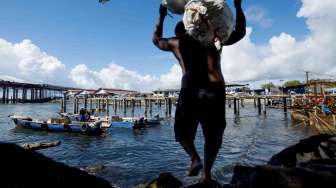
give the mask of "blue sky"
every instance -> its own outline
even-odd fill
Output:
[[[143,1],[127,0],[114,0],[104,5],[96,3],[99,0],[50,0],[46,1],[38,0],[13,0],[2,2],[0,8],[0,38],[15,43],[28,39],[49,54],[56,57],[69,68],[73,67],[78,64],[85,64],[92,69],[97,70],[102,68],[113,62],[128,69],[137,71],[143,74],[159,75],[167,71],[175,62],[174,58],[169,54],[161,52],[154,47],[151,41],[153,29],[157,19],[160,0],[147,0]],[[289,0],[275,1],[263,0],[253,1],[244,0],[244,10],[252,6],[260,7],[265,11],[267,18],[271,19],[271,24],[265,27],[253,22],[247,23],[254,28],[251,38],[256,44],[268,43],[270,38],[283,32],[289,33],[297,39],[303,39],[309,32],[305,24],[305,19],[295,17],[301,5],[301,0]],[[165,27],[165,36],[171,36],[175,23],[181,18],[175,15],[173,20],[167,16]]]
[[[129,0],[113,0],[103,5],[96,0],[13,0],[2,2],[0,9],[0,79],[13,80],[28,82],[48,83],[86,88],[108,87],[146,91],[169,88],[174,89],[179,87],[182,74],[181,70],[172,54],[158,50],[152,43],[152,34],[158,18],[158,8],[161,0],[147,0],[143,1]],[[311,74],[312,78],[332,78],[324,75],[336,75],[336,47],[334,43],[336,39],[336,0],[283,0],[279,1],[261,0],[244,0],[243,7],[247,17],[247,36],[235,45],[223,48],[222,53],[221,67],[226,81],[233,83],[249,83],[257,87],[263,82],[295,79],[304,80],[305,76],[304,70],[319,73]],[[164,36],[172,36],[175,24],[181,19],[180,15],[173,18],[166,17]],[[229,6],[234,10],[232,6],[233,0],[227,0]]]

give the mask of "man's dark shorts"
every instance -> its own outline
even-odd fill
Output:
[[[226,126],[225,111],[225,89],[223,85],[214,85],[206,88],[181,88],[180,95],[178,101],[175,117],[175,123],[174,128],[176,141],[180,142],[183,141],[194,141],[196,135],[198,124],[201,123],[203,132],[206,141],[213,142],[218,144],[222,143],[223,134]]]

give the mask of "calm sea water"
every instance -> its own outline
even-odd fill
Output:
[[[97,176],[104,178],[112,184],[119,187],[130,187],[134,185],[150,181],[163,172],[170,172],[181,180],[187,183],[197,182],[199,178],[186,178],[185,173],[190,164],[186,154],[174,140],[173,126],[174,118],[169,118],[159,126],[138,132],[125,128],[111,128],[105,135],[97,137],[65,133],[58,133],[38,132],[16,127],[7,115],[16,114],[27,115],[43,119],[51,117],[57,117],[57,113],[60,109],[58,104],[28,104],[6,105],[0,104],[0,142],[20,143],[61,140],[61,146],[40,151],[45,155],[59,162],[76,167],[83,167],[99,165],[105,165],[104,169],[98,172]],[[263,165],[275,154],[287,147],[296,143],[301,139],[308,137],[313,133],[308,128],[292,125],[289,115],[284,114],[281,110],[269,109],[267,116],[259,115],[253,105],[246,105],[241,111],[240,116],[234,116],[233,109],[227,107],[227,126],[224,135],[223,145],[213,169],[214,178],[225,184],[231,180],[233,168],[236,164],[247,165]],[[200,128],[196,140],[197,148],[201,156],[203,156],[203,138]],[[154,107],[153,114],[160,113],[163,117],[165,110]],[[135,116],[143,116],[144,109],[136,109]],[[121,109],[117,114],[124,115]],[[126,115],[132,115],[129,110]]]

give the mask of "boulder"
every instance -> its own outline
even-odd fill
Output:
[[[247,188],[271,187],[274,188],[317,188],[315,187],[331,188],[336,187],[336,175],[332,173],[316,171],[311,170],[302,168],[290,168],[271,166],[247,167],[241,166],[237,166],[234,170],[234,175],[231,184],[232,187]]]
[[[154,180],[145,187],[147,188],[176,188],[183,187],[183,184],[176,178],[171,174],[169,173],[161,173],[158,178]]]
[[[278,154],[274,155],[268,163],[269,165],[289,167],[294,167],[298,166],[302,163],[310,162],[316,160],[336,160],[336,137],[328,135],[316,135],[318,136],[313,136],[307,139],[302,140],[297,144],[286,149],[285,149]]]
[[[55,161],[46,157],[43,155],[34,151],[27,150],[13,144],[0,143],[0,148],[1,152],[0,159],[0,180],[0,187],[9,187],[21,188],[32,187],[36,188],[69,187],[91,187],[108,188],[113,187],[108,182],[100,178],[88,174],[80,170]]]

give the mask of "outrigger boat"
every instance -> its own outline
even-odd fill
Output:
[[[102,127],[103,121],[99,120],[100,121],[92,121],[84,122],[76,121],[72,121],[71,122],[69,118],[52,118],[47,121],[42,121],[30,118],[31,117],[18,116],[12,115],[14,116],[9,116],[17,126],[19,126],[30,129],[35,130],[47,131],[54,132],[62,132],[79,133],[91,135],[99,135],[101,134],[105,131]]]
[[[161,125],[160,124],[162,120],[163,122],[164,118],[160,118],[158,115],[151,118],[135,117],[126,117],[112,116],[111,121],[111,126],[114,127],[126,128],[141,129],[153,126]]]
[[[110,128],[111,126],[111,124],[108,117],[103,117],[105,118],[98,117],[91,115],[92,116],[87,116],[85,121],[90,121],[88,122],[96,121],[100,121],[102,122],[101,127],[104,128]],[[71,122],[81,122],[81,116],[79,114],[63,113],[59,113],[59,114],[62,118],[66,118],[70,119]]]

